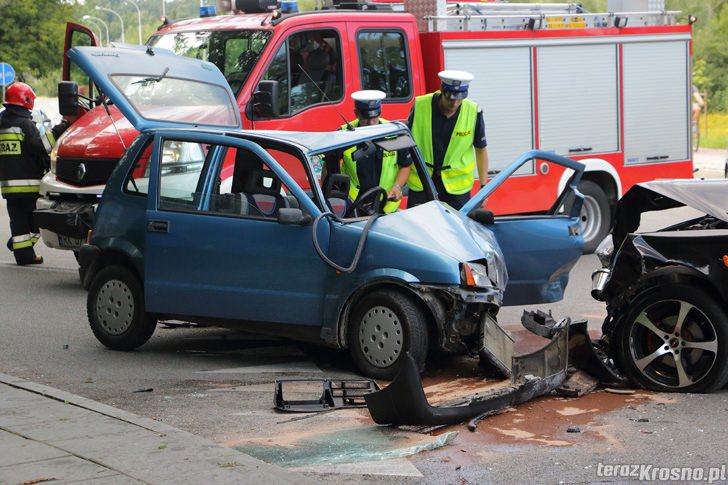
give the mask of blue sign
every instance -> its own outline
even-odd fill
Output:
[[[6,86],[12,83],[15,78],[15,72],[11,65],[3,62],[0,65],[0,73],[1,75],[0,80],[0,84]]]

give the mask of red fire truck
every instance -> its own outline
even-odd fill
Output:
[[[308,131],[331,131],[353,116],[352,92],[362,89],[378,89],[387,93],[382,116],[388,119],[406,119],[416,96],[439,89],[438,72],[445,69],[467,70],[475,75],[469,95],[484,110],[491,170],[497,171],[528,149],[550,150],[579,160],[587,166],[580,188],[585,196],[582,228],[587,250],[593,250],[609,230],[612,210],[617,199],[635,183],[658,178],[692,178],[690,135],[691,25],[677,25],[676,12],[639,12],[585,13],[578,4],[449,3],[444,0],[408,0],[402,4],[358,3],[329,5],[318,11],[294,13],[295,1],[282,1],[278,10],[275,0],[236,0],[236,12],[166,23],[146,41],[148,46],[208,60],[219,67],[235,92],[245,128]],[[110,120],[104,107],[98,105],[94,88],[74,65],[64,64],[64,79],[77,82],[89,103],[77,112],[73,123],[56,145],[51,171],[43,180],[38,208],[57,217],[40,219],[43,239],[50,247],[77,250],[86,232],[83,221],[90,215],[107,179],[136,132],[112,106]],[[487,201],[495,214],[525,214],[548,210],[570,174],[534,162],[509,181],[503,196]],[[65,48],[98,43],[91,29],[69,23]]]

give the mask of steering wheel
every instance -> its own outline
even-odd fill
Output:
[[[350,217],[355,211],[360,210],[367,215],[371,215],[379,212],[381,207],[387,202],[388,192],[380,186],[376,186],[369,189],[362,194],[359,194],[356,200],[347,210],[344,217]],[[372,199],[369,205],[364,202]]]

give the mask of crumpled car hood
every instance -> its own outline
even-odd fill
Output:
[[[493,232],[483,225],[474,221],[456,210],[436,201],[430,202],[404,211],[400,211],[381,217],[372,225],[366,248],[377,252],[377,239],[387,239],[392,238],[415,245],[424,250],[450,257],[458,262],[476,261],[486,259],[488,263],[489,276],[498,282],[496,286],[504,290],[508,279],[504,257]]]
[[[721,220],[728,222],[728,180],[722,179],[677,179],[673,180],[660,180],[635,184],[619,201],[616,209],[613,239],[615,248],[619,247],[627,234],[636,231],[639,226],[642,213],[684,206],[690,207]]]

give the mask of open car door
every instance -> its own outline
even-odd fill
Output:
[[[514,174],[519,168],[533,159],[546,161],[557,169],[564,167],[575,172],[564,190],[554,202],[551,209],[545,213],[499,216],[488,226],[494,233],[503,253],[508,270],[509,280],[504,297],[504,305],[523,305],[555,302],[562,299],[568,280],[569,272],[582,253],[583,243],[579,218],[583,197],[576,188],[584,170],[584,164],[549,152],[529,151],[501,172],[484,187],[462,208],[461,212],[470,215],[481,207],[484,201],[500,187],[506,179]]]

